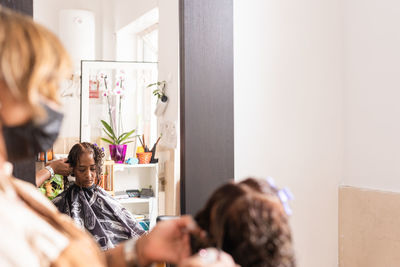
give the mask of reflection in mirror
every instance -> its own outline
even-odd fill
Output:
[[[135,157],[137,140],[134,136],[138,135],[145,138],[145,143],[149,144],[151,140],[156,140],[157,130],[156,118],[153,111],[155,110],[156,98],[152,97],[151,90],[146,86],[157,81],[157,63],[124,62],[110,61],[82,61],[81,106],[81,118],[80,137],[81,141],[95,143],[104,148],[108,159],[111,157],[108,148],[109,144],[122,144],[127,143],[126,158]],[[129,136],[125,133],[134,132]],[[101,123],[102,120],[108,124]],[[111,131],[106,129],[111,127]]]
[[[156,141],[162,135],[157,147],[156,157],[159,161],[155,168],[129,167],[119,164],[112,165],[107,161],[106,173],[111,172],[117,182],[109,185],[114,192],[123,190],[147,188],[151,185],[155,194],[155,201],[143,201],[139,203],[132,203],[125,200],[128,209],[138,214],[175,215],[179,213],[179,140],[178,117],[179,29],[178,0],[161,1],[153,0],[88,0],[84,1],[44,0],[34,0],[34,19],[57,34],[71,55],[74,67],[73,76],[61,86],[61,101],[64,107],[65,117],[59,138],[53,148],[54,153],[63,155],[67,154],[71,147],[81,140],[95,142],[104,147],[108,160],[110,156],[108,145],[102,138],[110,138],[102,130],[101,118],[108,123],[112,120],[115,127],[120,131],[136,130],[135,134],[146,134],[145,142],[151,147]],[[159,81],[166,81],[164,92],[169,99],[160,115],[154,116],[158,98],[151,93],[157,88],[144,88],[149,84]],[[110,91],[114,90],[119,79],[123,76],[123,85],[126,93],[120,102],[117,95],[105,97],[104,79],[102,84],[101,74],[106,75]],[[127,158],[136,156],[136,150],[141,145],[138,138],[132,138],[133,142],[128,144]],[[110,119],[107,99],[113,108]],[[158,62],[141,64],[136,62]],[[121,102],[121,113],[117,110]],[[82,81],[82,95],[79,89]]]

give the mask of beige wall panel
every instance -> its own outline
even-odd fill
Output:
[[[389,192],[369,190],[351,187],[339,187],[339,255],[340,267],[400,267],[400,194]]]

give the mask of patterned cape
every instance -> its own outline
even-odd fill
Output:
[[[114,247],[121,242],[131,238],[137,238],[145,233],[140,225],[126,209],[103,189],[96,185],[86,188],[82,188],[74,184],[69,187],[69,188],[53,199],[53,203],[57,207],[59,211],[68,215],[74,220],[77,225],[88,230],[93,236],[100,246],[102,250],[107,250]]]

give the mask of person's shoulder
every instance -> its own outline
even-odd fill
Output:
[[[25,199],[32,201],[33,200],[51,210],[54,211],[56,210],[55,206],[51,204],[47,197],[46,197],[40,192],[39,191],[37,187],[36,187],[30,183],[21,180],[16,178],[11,178],[11,180],[10,180],[14,187],[20,198]]]

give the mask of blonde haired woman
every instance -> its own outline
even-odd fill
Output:
[[[31,19],[0,7],[0,123],[1,127],[0,138],[0,266],[140,266],[147,266],[152,262],[163,261],[176,262],[189,255],[188,228],[193,229],[193,221],[188,217],[161,223],[155,227],[151,233],[136,241],[129,241],[103,254],[89,234],[77,228],[69,217],[62,214],[32,186],[10,176],[12,168],[7,161],[7,152],[2,131],[9,130],[15,144],[24,144],[17,153],[19,157],[29,156],[38,149],[50,146],[57,135],[62,116],[57,110],[57,89],[62,78],[69,74],[69,62],[67,54],[57,38],[43,27],[34,23]],[[8,146],[8,151],[12,151],[13,147]]]

